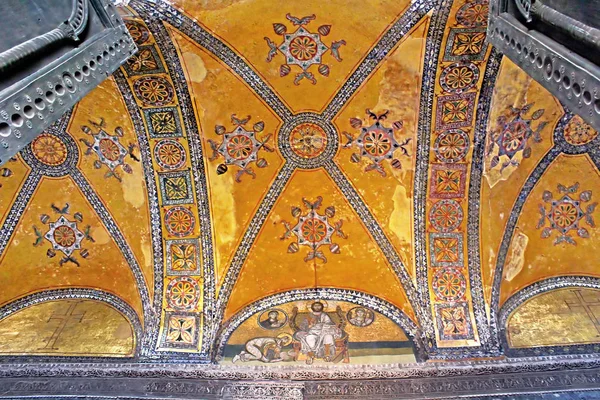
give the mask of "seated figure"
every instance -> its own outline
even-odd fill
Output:
[[[295,332],[293,336],[294,340],[294,348],[296,352],[296,359],[305,358],[307,364],[312,364],[315,358],[322,359],[327,362],[338,362],[342,360],[349,362],[347,347],[348,336],[344,331],[345,320],[341,310],[338,306],[336,313],[328,313],[323,311],[324,308],[323,303],[316,301],[311,306],[311,311],[299,316],[296,308],[294,308],[292,316],[290,319],[290,325]],[[299,325],[295,322],[301,317]]]

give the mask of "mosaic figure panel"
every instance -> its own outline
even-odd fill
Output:
[[[381,363],[404,362],[414,359],[412,344],[402,329],[386,317],[366,307],[344,302],[327,300],[307,300],[288,303],[254,314],[239,326],[230,337],[224,349],[222,364],[258,365],[276,363],[312,365]]]

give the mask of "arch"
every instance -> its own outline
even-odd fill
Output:
[[[551,346],[546,346],[534,348],[510,348],[507,333],[507,326],[509,318],[517,309],[527,301],[537,296],[557,289],[576,288],[595,289],[600,290],[600,278],[584,276],[559,276],[536,282],[519,291],[510,297],[503,305],[498,313],[499,331],[500,340],[505,354],[510,357],[538,356],[542,355],[559,354],[598,353],[599,344],[582,344]]]
[[[600,136],[586,146],[575,146],[567,143],[564,137],[564,129],[575,115],[563,105],[564,113],[558,120],[553,130],[552,137],[555,144],[538,163],[528,177],[520,191],[511,210],[500,244],[496,261],[496,267],[493,274],[491,302],[490,306],[491,310],[499,310],[497,316],[501,315],[502,310],[507,308],[508,302],[519,296],[520,292],[515,293],[506,301],[504,305],[500,306],[501,290],[505,265],[516,228],[524,206],[535,187],[546,172],[558,157],[562,154],[572,155],[587,154],[600,172],[600,158],[594,149],[598,146],[589,145],[600,142]],[[546,281],[549,286],[555,279],[574,279],[575,286],[580,279],[594,279],[586,277],[569,276],[571,277],[557,277],[537,282],[522,290],[523,291]],[[505,346],[505,337],[504,326],[507,321],[497,320],[498,336]]]
[[[135,345],[134,352],[134,356],[130,359],[137,359],[139,353],[141,340],[143,336],[143,330],[138,315],[132,307],[120,298],[110,293],[100,290],[84,288],[61,288],[37,292],[20,298],[12,302],[6,304],[0,308],[0,322],[14,314],[29,307],[51,301],[70,300],[88,300],[97,301],[108,305],[113,308],[126,318],[133,328],[133,337]],[[28,355],[26,356],[0,356],[1,362],[15,362],[33,359],[37,361],[48,361],[52,362],[57,361],[106,361],[107,357],[69,356],[36,356]]]
[[[414,343],[416,361],[423,361],[427,359],[421,336],[421,330],[410,318],[394,305],[375,296],[353,290],[329,288],[320,288],[316,289],[301,289],[288,291],[265,297],[245,307],[229,319],[218,332],[213,349],[213,361],[223,356],[225,346],[233,332],[246,320],[257,313],[288,302],[306,300],[318,300],[343,301],[367,307],[387,317],[401,328]]]

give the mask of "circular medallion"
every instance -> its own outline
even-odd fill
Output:
[[[464,295],[466,291],[466,280],[460,270],[452,268],[440,268],[435,274],[433,278],[432,286],[435,294],[438,299],[444,301],[453,301],[460,300]]]
[[[553,203],[552,209],[551,220],[552,224],[558,229],[564,232],[568,231],[571,226],[575,225],[580,218],[579,211],[578,207],[574,204],[568,201],[557,201]]]
[[[456,19],[459,24],[471,28],[487,26],[487,22],[489,10],[488,0],[475,0],[464,5],[460,8],[456,15]]]
[[[321,115],[307,112],[295,115],[289,121],[285,122],[281,129],[279,130],[277,143],[280,151],[288,163],[295,167],[305,169],[312,169],[321,167],[325,163],[333,158],[337,150],[339,141],[339,137],[334,127],[331,122],[326,120]]]
[[[459,94],[472,88],[477,84],[479,77],[479,69],[475,64],[469,63],[468,64],[462,63],[455,63],[444,68],[440,76],[440,84],[445,91]]]
[[[190,235],[193,231],[196,223],[193,213],[185,207],[177,206],[169,209],[165,214],[164,220],[167,231],[173,236],[180,237],[184,237]]]
[[[161,107],[166,105],[172,103],[174,96],[174,90],[170,82],[162,77],[154,76],[147,76],[136,80],[133,86],[134,93],[139,100],[146,105],[158,107]]]
[[[290,144],[293,152],[300,157],[309,159],[317,157],[324,152],[327,144],[327,137],[323,129],[315,123],[302,123],[293,129],[290,136]]]
[[[584,122],[582,118],[576,115],[571,119],[567,125],[564,130],[564,137],[566,142],[572,145],[577,146],[583,145],[588,143],[595,139],[598,135],[598,132],[594,130],[591,126]]]
[[[262,328],[270,330],[275,330],[281,328],[285,326],[288,320],[288,316],[283,310],[274,308],[264,311],[260,313],[257,319],[258,325]]]
[[[107,139],[101,139],[99,142],[99,151],[107,160],[112,161],[118,161],[121,156],[121,150],[117,144],[113,140]]]
[[[317,45],[316,41],[312,38],[308,36],[297,36],[290,42],[289,49],[291,55],[296,59],[300,61],[307,61],[313,59],[317,54]]]
[[[246,135],[241,134],[239,135],[235,135],[229,138],[227,144],[226,148],[228,155],[232,158],[236,160],[244,160],[248,158],[253,152],[254,144],[252,140]]]
[[[459,129],[453,129],[441,133],[437,137],[433,147],[435,154],[440,161],[448,163],[455,163],[463,160],[469,150],[470,140],[466,132]]]
[[[311,218],[303,222],[301,229],[301,233],[304,240],[313,243],[317,243],[322,241],[326,237],[327,233],[327,226],[324,221],[316,218]]]
[[[147,28],[143,24],[133,21],[126,21],[125,24],[132,38],[137,45],[143,45],[148,41],[149,37],[149,32]]]
[[[181,277],[171,281],[167,288],[167,300],[170,307],[176,310],[187,311],[194,310],[198,303],[200,295],[200,289],[198,283],[193,279],[189,277]]]
[[[43,133],[36,137],[31,144],[31,147],[33,154],[37,160],[46,165],[51,166],[57,166],[63,164],[67,158],[67,149],[64,143],[59,138],[54,135],[46,133]]]
[[[523,121],[517,120],[511,122],[506,125],[501,135],[499,146],[500,148],[501,154],[506,154],[511,157],[524,147],[529,130],[530,132],[528,125]]]
[[[161,168],[173,170],[181,168],[186,163],[186,153],[184,147],[180,143],[175,140],[166,139],[159,142],[154,149],[154,156],[157,163]]]
[[[393,150],[393,131],[381,129],[373,129],[364,134],[362,141],[364,151],[370,156],[374,158],[384,157]]]
[[[349,323],[354,326],[359,327],[366,327],[372,324],[375,318],[375,313],[371,310],[364,307],[355,307],[347,312],[346,317]]]
[[[63,247],[70,247],[74,245],[76,241],[76,235],[74,230],[68,226],[64,225],[56,228],[53,233],[54,241],[59,245]]]
[[[435,203],[431,209],[429,215],[429,219],[432,226],[439,232],[450,232],[455,230],[459,227],[463,220],[463,211],[461,205],[457,201],[449,199],[441,200]]]

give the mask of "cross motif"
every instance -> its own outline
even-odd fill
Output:
[[[65,328],[71,320],[81,322],[86,312],[79,313],[75,314],[74,312],[77,306],[83,302],[81,301],[69,303],[69,307],[64,314],[58,316],[55,312],[50,316],[47,322],[48,324],[52,321],[59,321],[58,325],[44,347],[39,348],[39,350],[59,350],[59,348],[55,346],[57,342],[63,332]]]
[[[583,296],[581,290],[571,290],[577,299],[573,301],[565,300],[565,303],[570,310],[581,307],[583,308],[591,322],[592,322],[597,331],[600,337],[600,320],[595,314],[592,308],[594,306],[600,306],[600,298],[597,298],[596,301],[587,301]]]

